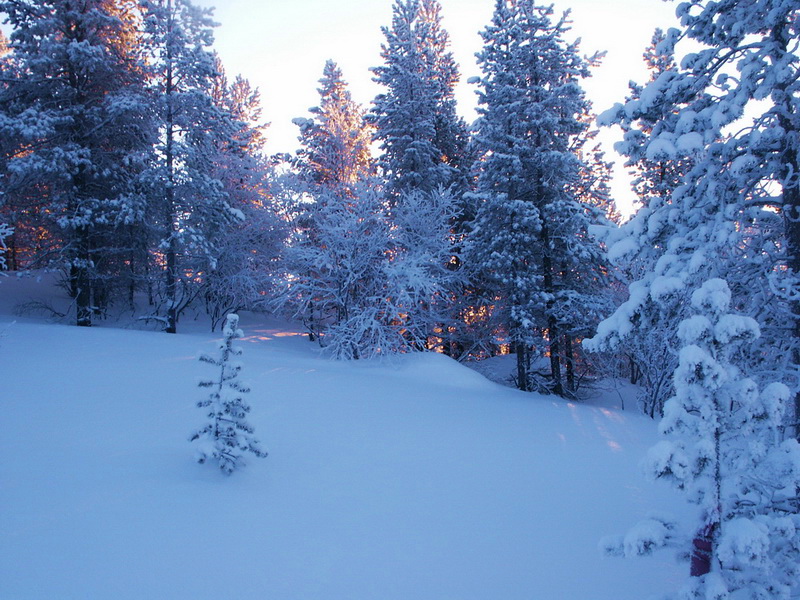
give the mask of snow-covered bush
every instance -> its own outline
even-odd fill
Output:
[[[453,233],[451,225],[460,217],[455,198],[449,190],[439,188],[429,193],[414,190],[400,195],[391,215],[391,249],[384,266],[387,295],[391,300],[397,320],[402,324],[405,338],[410,346],[417,349],[430,346],[434,337],[447,344],[447,331],[457,325],[455,298],[460,296],[466,280],[457,245],[460,237]]]
[[[243,455],[248,452],[262,458],[268,455],[253,436],[253,427],[245,420],[250,407],[243,396],[251,390],[238,380],[242,365],[233,359],[243,354],[241,348],[232,344],[234,340],[242,337],[243,333],[238,327],[239,317],[235,314],[229,314],[223,330],[223,340],[219,347],[220,353],[217,358],[204,354],[200,356],[200,360],[217,368],[217,376],[212,379],[204,379],[198,384],[202,388],[211,388],[209,398],[197,402],[198,407],[208,409],[208,423],[197,431],[190,437],[190,441],[199,440],[200,445],[197,453],[197,462],[202,463],[209,461],[216,462],[222,471],[229,474],[244,465]]]
[[[453,298],[463,281],[463,275],[452,263],[456,254],[451,238],[450,224],[457,212],[453,196],[442,188],[430,193],[414,191],[400,195],[393,210],[387,210],[383,189],[374,179],[354,184],[351,196],[341,196],[336,191],[320,186],[312,188],[315,197],[298,199],[293,218],[294,232],[286,251],[286,283],[284,292],[277,302],[305,323],[313,339],[317,339],[326,352],[337,358],[363,358],[425,348],[439,328],[445,328],[453,318],[449,313]]]

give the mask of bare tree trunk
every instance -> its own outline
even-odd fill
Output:
[[[172,51],[172,5],[171,0],[168,4],[168,31],[170,35],[166,43],[166,65],[165,94],[167,102],[165,155],[167,178],[167,186],[165,192],[165,199],[166,203],[164,215],[167,238],[166,263],[166,270],[165,277],[167,305],[167,323],[165,329],[166,333],[177,333],[177,256],[175,202],[175,164],[174,149],[175,127],[173,109],[173,95],[175,91],[175,84],[173,76]]]
[[[561,377],[561,373],[558,325],[556,319],[552,314],[554,304],[553,300],[549,300],[547,304],[548,320],[547,318],[551,375],[554,393],[560,395],[564,393]],[[547,225],[543,220],[541,232],[542,243],[544,250],[542,259],[544,292],[552,296],[555,291],[553,263],[549,253],[550,249],[550,239]]]
[[[11,235],[7,244],[6,253],[8,269],[12,271],[19,271],[19,261],[16,230]]]
[[[314,324],[315,320],[314,315],[314,304],[313,300],[309,302],[309,308],[310,320],[309,325],[308,340],[313,343],[316,339]]]
[[[76,305],[76,322],[77,326],[88,327],[92,326],[91,301],[91,292],[89,275],[88,271],[90,258],[88,244],[88,231],[86,227],[79,227],[76,231],[77,244],[76,261],[72,268],[74,271],[74,290]]]
[[[564,343],[565,347],[564,349],[566,369],[567,390],[571,393],[575,392],[574,356],[573,340],[569,334],[564,334]]]
[[[529,365],[527,345],[521,341],[517,341],[515,344],[515,350],[517,362],[517,387],[522,391],[530,391],[529,372],[528,363]]]

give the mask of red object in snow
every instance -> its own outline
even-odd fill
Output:
[[[698,577],[709,573],[711,569],[712,547],[712,542],[713,534],[716,528],[716,523],[710,523],[705,526],[696,536],[693,541],[693,549],[691,557],[690,575],[694,577]]]

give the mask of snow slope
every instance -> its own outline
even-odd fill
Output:
[[[199,351],[213,351],[216,335],[199,332],[175,335],[108,328],[83,329],[0,316],[0,382],[0,420],[0,600],[55,599],[492,600],[640,600],[677,587],[688,570],[669,555],[627,560],[604,558],[597,549],[600,537],[622,532],[652,509],[687,515],[689,509],[670,490],[644,482],[637,466],[646,448],[656,440],[654,423],[637,415],[567,403],[498,386],[442,355],[408,355],[391,362],[334,362],[318,357],[313,345],[278,322],[244,314],[244,380],[251,384],[252,423],[271,455],[226,478],[210,465],[196,465],[187,436],[204,418],[193,402],[203,395],[194,383],[209,368],[195,360]]]

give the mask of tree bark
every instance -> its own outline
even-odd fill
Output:
[[[575,392],[574,358],[573,340],[569,334],[564,334],[564,342],[565,348],[564,348],[566,371],[567,390],[571,393]]]
[[[783,169],[781,173],[783,192],[783,213],[789,266],[796,281],[800,278],[800,160],[796,138],[799,132],[796,125],[798,117],[795,107],[795,99],[786,91],[786,83],[775,85],[776,91],[772,96],[777,108],[778,123],[786,133],[785,147],[782,154]],[[773,61],[777,64],[781,64],[787,53],[791,40],[789,30],[792,15],[790,11],[771,32],[771,36],[775,43],[776,52]],[[792,357],[796,368],[800,368],[800,301],[792,302],[794,347]],[[794,398],[795,437],[800,441],[800,392]]]
[[[526,344],[520,340],[515,343],[515,350],[517,362],[517,387],[522,391],[530,391],[528,361],[528,350]]]
[[[76,264],[73,265],[74,271],[74,289],[76,305],[76,326],[89,327],[92,325],[91,300],[91,293],[90,280],[88,271],[90,258],[88,244],[88,232],[87,227],[83,226],[76,229],[76,239],[77,248],[76,257]]]
[[[552,313],[554,306],[553,296],[555,292],[554,273],[553,263],[550,254],[550,238],[547,224],[542,220],[541,236],[543,249],[542,263],[543,269],[543,282],[544,290],[550,297],[546,304],[549,347],[551,377],[554,393],[558,395],[564,395],[561,373],[559,339],[559,328],[555,317]]]
[[[177,256],[175,202],[175,164],[174,149],[175,127],[173,109],[173,95],[175,91],[175,84],[173,76],[172,51],[172,4],[170,0],[167,7],[168,13],[168,37],[166,43],[166,62],[165,95],[167,100],[165,157],[167,177],[167,183],[165,193],[165,208],[164,215],[167,238],[165,282],[166,286],[167,308],[165,333],[177,333]]]

